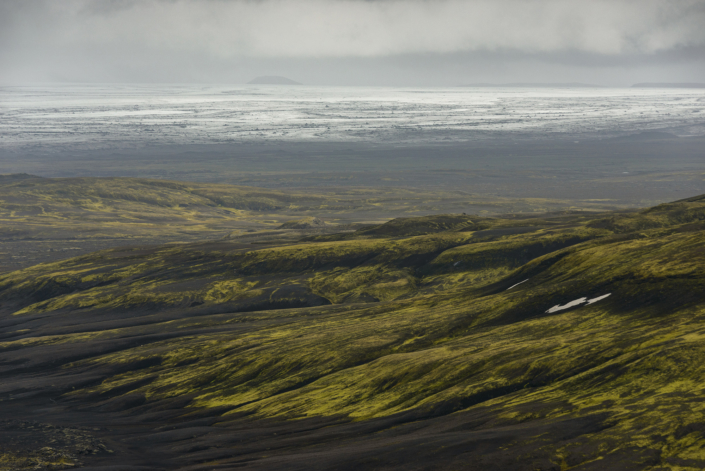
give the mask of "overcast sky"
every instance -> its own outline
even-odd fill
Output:
[[[37,82],[173,82],[244,83],[259,75],[281,75],[311,85],[456,85],[483,82],[582,82],[620,86],[642,81],[705,81],[705,0],[321,0],[0,0],[0,84],[27,84]]]

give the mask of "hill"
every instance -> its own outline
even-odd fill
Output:
[[[335,188],[293,191],[223,184],[210,184],[152,179],[128,178],[43,178],[32,175],[0,175],[0,272],[27,267],[38,263],[63,259],[111,247],[227,239],[249,243],[255,241],[294,241],[310,232],[342,232],[349,224],[376,223],[401,215],[415,215],[454,210],[490,213],[517,211],[537,212],[574,206],[575,202],[557,200],[484,197],[459,191],[418,191],[399,188]],[[581,209],[599,210],[615,205],[610,201],[585,201],[579,204]],[[327,221],[327,225],[309,223],[317,218]],[[288,221],[305,220],[308,224],[287,224]]]
[[[285,77],[279,76],[260,76],[248,82],[250,84],[256,84],[279,85],[301,85],[301,83],[292,80]]]
[[[196,241],[221,238],[230,234],[261,235],[277,227],[279,220],[331,204],[325,196],[228,185],[211,185],[133,178],[45,178],[29,175],[0,175],[0,237],[3,242],[0,252],[0,270],[15,269],[46,261],[58,259],[119,245]]]
[[[705,88],[705,83],[696,83],[668,82],[663,83],[639,83],[635,84],[630,88]]]
[[[495,218],[455,214],[399,219],[338,236],[318,235],[282,245],[250,246],[224,241],[108,250],[0,275],[0,375],[0,445],[2,466],[23,469],[39,466],[121,466],[127,469],[415,469],[702,469],[705,465],[705,410],[702,402],[705,348],[705,197],[696,197],[636,212],[593,215],[584,212]]]

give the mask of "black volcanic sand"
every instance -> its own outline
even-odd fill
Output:
[[[450,415],[445,411],[403,413],[358,423],[343,419],[319,418],[293,421],[241,419],[225,419],[218,415],[228,409],[216,409],[184,413],[188,399],[166,400],[139,408],[140,398],[127,398],[98,405],[56,404],[48,397],[39,395],[22,401],[22,407],[2,408],[4,420],[0,424],[0,447],[17,450],[50,446],[63,452],[84,469],[151,469],[209,470],[214,469],[289,469],[293,470],[426,469],[500,470],[505,469],[556,469],[551,453],[537,450],[536,437],[557,446],[583,447],[585,453],[595,453],[595,447],[583,443],[583,437],[609,427],[607,416],[598,413],[578,418],[533,421],[527,424],[501,423],[495,412],[481,407]],[[639,450],[635,454],[626,449],[623,456],[616,455],[579,469],[636,469],[653,461],[654,456]]]
[[[610,427],[609,415],[599,411],[578,417],[563,417],[519,423],[500,417],[497,410],[480,406],[467,410],[457,410],[473,404],[444,404],[356,423],[345,417],[326,417],[294,420],[264,419],[238,414],[221,416],[233,407],[189,408],[191,396],[147,402],[142,393],[129,393],[141,385],[134,382],[105,394],[96,394],[75,400],[60,394],[95,384],[125,369],[149,368],[149,363],[71,368],[71,362],[169,339],[229,331],[240,334],[263,325],[238,324],[212,329],[183,329],[179,332],[159,332],[157,322],[194,316],[188,310],[156,313],[81,313],[55,321],[45,318],[21,324],[37,337],[59,335],[69,332],[103,329],[137,327],[140,334],[118,339],[4,351],[0,431],[0,450],[24,451],[32,456],[47,446],[87,469],[113,470],[152,469],[206,470],[215,469],[280,469],[295,470],[424,469],[501,470],[505,469],[556,470],[552,448],[576,447],[586,454],[597,452],[597,445],[584,443],[586,436]],[[586,464],[579,469],[640,469],[655,458],[644,450],[623,450],[592,465]],[[472,400],[478,403],[513,392],[498,390]],[[523,409],[524,414],[544,415],[545,403]],[[551,443],[551,450],[536,448],[538,443]],[[2,330],[12,330],[5,317]]]

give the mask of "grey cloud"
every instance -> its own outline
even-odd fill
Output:
[[[482,65],[500,75],[530,62],[530,69],[540,70],[540,64],[556,64],[566,67],[646,67],[658,63],[678,63],[679,77],[699,72],[705,43],[705,2],[701,0],[470,0],[380,0],[374,1],[352,0],[61,0],[5,0],[0,9],[0,81],[43,80],[96,80],[219,81],[267,70],[274,73],[299,70],[305,64],[315,69],[328,70],[322,76],[337,77],[335,69],[360,64],[363,76],[380,67],[390,77],[401,76],[411,70],[427,78],[434,72],[422,69],[437,60],[449,74],[445,81],[481,78],[472,65]]]
[[[649,53],[672,48],[705,43],[705,5],[702,1],[626,0],[501,0],[438,0],[434,1],[394,0],[381,1],[323,0],[204,1],[182,0],[137,2],[126,0],[66,0],[58,2],[19,1],[14,17],[26,24],[35,18],[37,27],[51,24],[56,34],[56,46],[72,47],[89,41],[100,47],[117,43],[157,49],[196,49],[218,56],[320,57],[371,56],[425,52],[443,53],[476,50],[514,49],[533,53],[572,50],[605,54]]]

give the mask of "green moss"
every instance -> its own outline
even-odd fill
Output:
[[[606,227],[603,218],[569,215],[528,222],[509,218],[487,221],[490,230],[459,231],[455,222],[427,235],[360,237],[336,241],[310,241],[284,246],[246,250],[222,245],[210,250],[198,245],[160,248],[141,253],[110,251],[0,276],[2,306],[28,319],[68,316],[77,311],[95,313],[134,309],[161,314],[149,332],[175,333],[168,338],[63,365],[66,374],[93,366],[115,366],[103,383],[71,392],[77,398],[129,389],[143,393],[149,400],[189,395],[195,407],[234,406],[234,412],[290,419],[319,416],[345,416],[358,421],[404,412],[448,413],[481,405],[493,411],[497,423],[513,423],[602,413],[611,424],[583,438],[593,446],[580,462],[598,460],[612,452],[605,443],[654,449],[662,456],[705,461],[700,450],[705,441],[702,431],[681,428],[705,417],[701,397],[705,390],[705,232],[688,228],[698,216],[700,201],[689,201],[617,218],[659,217],[660,225],[627,222]],[[137,322],[124,327],[55,336],[32,336],[0,342],[0,349],[19,349],[142,335],[146,328]],[[541,443],[551,449],[556,463],[564,467],[575,460],[573,448]],[[581,298],[605,296],[601,301],[549,314],[548,309]],[[415,227],[412,221],[403,221],[402,227]]]

